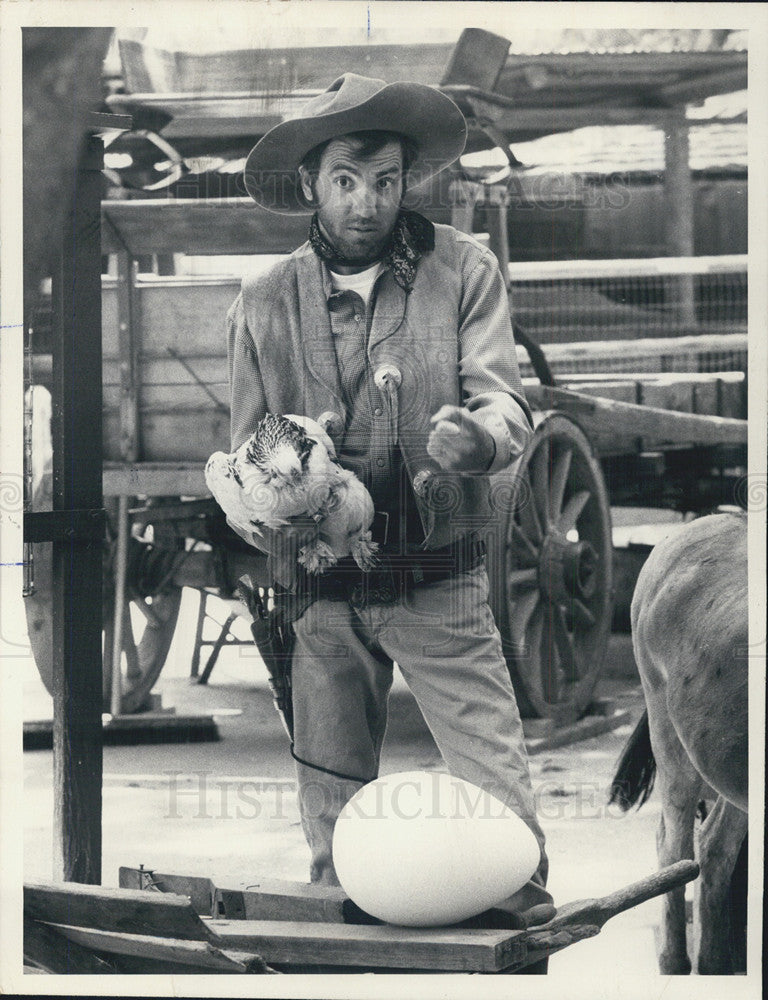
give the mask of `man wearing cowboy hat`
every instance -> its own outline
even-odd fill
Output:
[[[292,670],[294,741],[302,822],[312,855],[311,880],[336,884],[331,847],[335,818],[356,789],[377,776],[394,661],[398,664],[421,709],[450,772],[506,801],[529,825],[542,847],[540,870],[511,903],[522,909],[547,900],[544,837],[536,818],[520,716],[488,600],[483,531],[488,529],[495,500],[487,474],[504,469],[523,451],[533,426],[519,377],[505,287],[496,258],[474,238],[402,208],[404,193],[458,159],[466,142],[466,122],[454,102],[433,88],[345,74],[305,106],[301,114],[274,127],[252,149],[245,168],[246,190],[259,205],[275,213],[313,212],[308,242],[267,272],[246,280],[228,318],[233,450],[240,446],[266,412],[304,414],[326,424],[343,465],[353,470],[369,489],[375,504],[374,538],[380,545],[381,567],[369,574],[347,565],[322,575],[295,622]],[[268,553],[275,582],[296,591],[295,555],[302,529],[248,540]]]

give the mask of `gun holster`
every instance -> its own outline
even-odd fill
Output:
[[[251,582],[250,577],[240,577],[238,589],[252,616],[251,631],[258,650],[267,668],[273,699],[289,737],[293,741],[293,709],[291,679],[291,667],[295,638],[291,623],[301,615],[310,601],[290,593],[276,594],[271,598]]]

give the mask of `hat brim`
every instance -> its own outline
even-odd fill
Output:
[[[372,129],[398,132],[412,138],[418,146],[418,154],[408,172],[407,179],[409,188],[422,184],[458,158],[465,148],[467,132],[464,116],[452,100],[437,90],[422,84],[400,82],[386,85],[367,100],[352,108],[317,116],[290,119],[275,126],[259,140],[248,155],[244,171],[245,188],[250,197],[263,208],[279,214],[303,214],[313,211],[303,199],[298,182],[298,168],[308,152],[319,144],[352,132]]]

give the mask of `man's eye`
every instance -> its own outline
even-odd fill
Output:
[[[378,182],[380,188],[386,190],[394,184],[394,178],[388,177],[380,178]]]
[[[351,177],[342,175],[335,178],[335,183],[343,189],[347,189],[351,188],[353,182]]]

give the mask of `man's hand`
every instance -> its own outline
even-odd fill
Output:
[[[492,435],[463,408],[455,406],[445,405],[431,417],[432,428],[427,445],[427,452],[446,471],[473,473],[486,471],[490,467],[495,455],[495,443]]]

